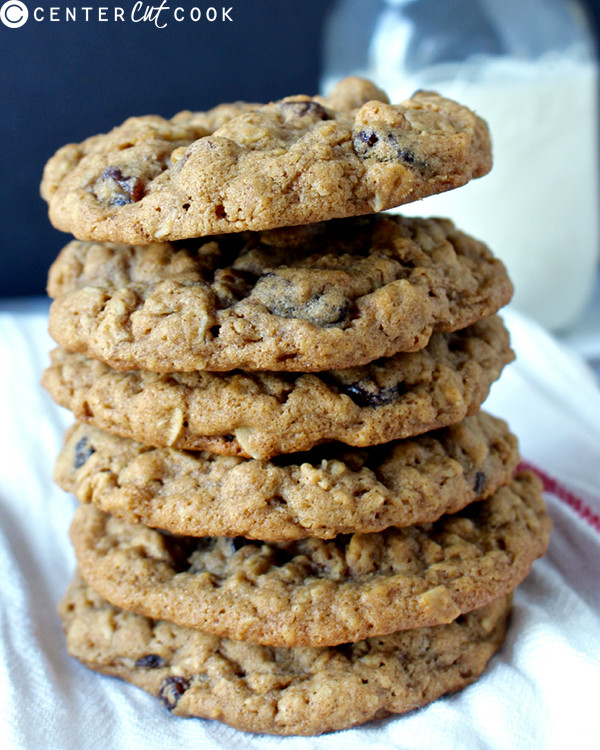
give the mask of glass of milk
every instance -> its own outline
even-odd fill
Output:
[[[566,330],[577,320],[593,292],[600,251],[600,210],[598,168],[598,70],[593,37],[580,5],[560,0],[382,0],[371,4],[361,0],[343,0],[335,6],[326,26],[323,89],[325,93],[345,74],[366,75],[389,94],[392,101],[400,101],[420,88],[435,90],[466,105],[486,119],[491,129],[494,160],[492,173],[461,188],[398,208],[405,215],[448,216],[463,230],[484,241],[505,262],[515,286],[514,305],[554,331]]]

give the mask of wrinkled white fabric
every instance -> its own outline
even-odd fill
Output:
[[[548,555],[534,564],[531,574],[515,595],[514,613],[507,640],[479,681],[463,691],[403,717],[392,718],[355,729],[314,738],[280,738],[245,734],[213,721],[174,718],[155,698],[118,680],[90,672],[67,655],[55,607],[71,577],[75,561],[68,539],[68,527],[76,501],[51,484],[52,467],[71,415],[55,406],[38,385],[52,343],[46,332],[47,306],[38,301],[0,313],[0,567],[2,574],[0,606],[0,732],[3,748],[65,750],[179,750],[183,748],[284,748],[288,750],[311,748],[380,749],[545,750],[600,747],[597,693],[600,682],[600,531],[595,528],[593,514],[600,516],[600,393],[591,375],[576,356],[531,323],[511,312],[506,315],[518,357],[494,387],[486,409],[506,418],[521,441],[523,457],[565,485],[564,499],[545,493],[555,526]]]

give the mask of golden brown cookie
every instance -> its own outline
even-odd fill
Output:
[[[467,108],[431,92],[419,92],[401,104],[389,105],[386,95],[367,81],[351,78],[341,82],[329,97],[294,96],[264,106],[241,103],[221,106],[206,113],[181,112],[170,120],[155,116],[131,118],[107,134],[61,148],[47,163],[40,192],[49,204],[50,219],[55,226],[79,238],[140,244],[247,230],[262,230],[375,212],[459,186],[488,172],[492,162],[487,125]]]
[[[534,560],[545,552],[551,525],[545,509],[540,480],[530,472],[523,472],[490,498],[431,524],[389,529],[379,533],[340,536],[330,541],[310,539],[274,544],[222,537],[196,538],[171,535],[117,519],[88,504],[77,507],[70,534],[83,577],[95,591],[115,605],[155,619],[165,619],[222,636],[276,646],[328,646],[401,630],[447,623],[512,591],[523,580]]]
[[[447,625],[398,633],[328,648],[272,648],[213,636],[164,621],[156,621],[113,607],[93,592],[77,575],[59,606],[70,653],[91,669],[121,678],[157,696],[172,714],[217,719],[242,730],[261,733],[312,735],[350,727],[391,714],[404,713],[468,685],[478,677],[503,640],[510,608],[510,597],[498,600]]]
[[[156,244],[148,247],[78,242],[67,244],[50,270],[48,292],[55,299],[50,312],[50,333],[65,349],[83,353],[121,370],[140,369],[158,372],[231,369],[317,371],[358,365],[401,351],[414,351],[426,345],[433,331],[450,331],[463,328],[495,312],[509,301],[513,290],[503,265],[481,243],[456,230],[450,221],[414,219],[383,215],[259,233],[247,233],[174,244]]]
[[[41,381],[57,403],[71,410],[79,421],[89,423],[106,431],[150,445],[163,446],[266,459],[278,454],[307,450],[320,443],[335,440],[362,447],[407,437],[458,422],[476,412],[505,365],[515,358],[509,344],[509,336],[500,319],[494,316],[452,334],[434,334],[428,346],[417,352],[400,354],[359,367],[316,374],[295,374],[254,372],[212,373],[208,372],[157,374],[141,371],[119,372],[98,361],[57,350],[51,353],[52,364],[45,372]]]
[[[352,449],[340,444],[327,445],[323,449],[266,461],[148,447],[78,423],[70,429],[55,468],[55,479],[62,488],[75,494],[81,502],[91,502],[100,509],[125,520],[189,536],[241,536],[268,541],[285,541],[308,537],[330,539],[339,534],[380,531],[390,526],[403,526],[434,521],[444,513],[455,512],[474,501],[484,499],[509,481],[519,461],[517,442],[505,423],[482,412],[457,425],[415,438],[363,449]]]

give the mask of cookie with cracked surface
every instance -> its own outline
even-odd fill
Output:
[[[158,241],[297,225],[376,212],[463,185],[491,169],[490,139],[486,123],[468,109],[433,92],[421,91],[399,105],[390,105],[385,94],[368,82],[353,77],[341,82],[328,97],[293,96],[267,105],[228,104],[206,113],[181,112],[170,120],[155,116],[131,118],[107,134],[61,148],[46,165],[40,192],[49,205],[49,216],[55,227],[84,239],[147,244]]]
[[[143,371],[119,372],[96,360],[57,349],[51,353],[52,364],[43,374],[42,383],[57,403],[71,410],[77,419],[111,433],[150,445],[267,459],[279,454],[303,451],[323,442],[338,441],[361,448],[403,438],[459,422],[476,412],[505,365],[514,359],[507,330],[495,315],[458,332],[433,335],[427,347],[414,353],[403,353],[359,367],[314,374],[258,372],[156,374]]]
[[[311,735],[350,727],[391,714],[405,713],[467,685],[477,679],[504,639],[510,608],[510,597],[502,598],[447,625],[392,634],[329,648],[274,648],[222,638],[162,621],[155,621],[114,607],[93,592],[77,575],[59,605],[69,653],[93,670],[124,679],[158,697],[174,715],[217,719],[243,731],[291,735]]]
[[[444,516],[436,522],[376,533],[339,536],[329,541],[312,538],[283,543],[254,542],[241,538],[214,537],[202,538],[176,536],[117,519],[88,504],[78,506],[71,528],[71,537],[83,578],[102,596],[115,605],[155,619],[164,619],[222,636],[276,646],[328,646],[407,629],[443,624],[511,592],[524,578],[535,559],[545,552],[551,526],[542,497],[541,482],[532,472],[523,472],[485,501],[473,503],[457,514]]]
[[[74,493],[81,502],[91,502],[100,509],[125,520],[189,536],[238,536],[277,542],[309,537],[329,539],[339,534],[380,531],[393,525],[398,527],[437,520],[444,513],[454,513],[473,501],[484,499],[509,481],[519,461],[517,442],[504,422],[482,412],[457,425],[415,438],[363,449],[353,449],[334,443],[314,452],[286,456],[284,460],[263,461],[149,447],[78,423],[67,432],[65,445],[56,461],[54,479],[63,489]]]
[[[70,351],[80,352],[122,370],[137,369],[159,372],[239,369],[311,372],[358,365],[401,351],[415,351],[426,345],[433,331],[459,330],[495,312],[510,300],[512,287],[502,263],[494,258],[485,245],[457,230],[449,220],[377,215],[259,233],[248,233],[146,247],[73,241],[64,248],[49,272],[48,294],[55,299],[50,312],[50,331],[55,340]]]

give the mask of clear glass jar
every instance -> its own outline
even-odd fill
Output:
[[[322,88],[325,93],[335,81],[348,74],[364,75],[388,92],[392,101],[400,101],[418,88],[433,89],[472,108],[488,121],[492,136],[494,167],[490,174],[459,189],[399,208],[407,215],[441,215],[451,217],[459,227],[488,243],[492,250],[505,261],[516,288],[513,304],[553,330],[564,330],[574,323],[592,294],[600,250],[600,209],[598,175],[598,66],[593,36],[581,5],[563,0],[382,0],[373,4],[358,0],[342,0],[335,5],[326,23]]]

